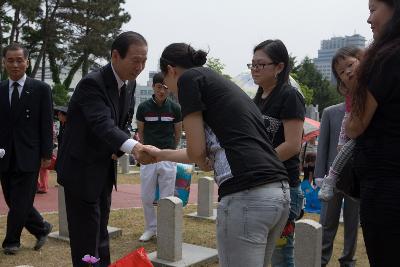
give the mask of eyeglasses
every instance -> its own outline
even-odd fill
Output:
[[[247,64],[248,69],[253,70],[261,70],[265,68],[267,66],[271,65],[275,65],[275,63],[273,62],[269,63],[263,64],[253,64],[251,63]]]

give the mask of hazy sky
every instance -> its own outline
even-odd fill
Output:
[[[372,37],[370,28],[366,21],[369,14],[368,7],[368,0],[247,0],[243,1],[235,0],[167,0],[126,0],[125,9],[131,16],[131,21],[123,26],[123,30],[131,30],[139,32],[147,39],[149,46],[148,61],[145,69],[137,80],[141,84],[145,84],[148,78],[148,71],[158,69],[158,60],[164,48],[172,42],[186,42],[197,48],[209,50],[209,56],[219,58],[226,65],[225,72],[231,76],[235,76],[246,70],[246,63],[250,63],[252,56],[252,48],[263,40],[279,38],[283,41],[292,55],[296,56],[299,61],[306,56],[313,58],[317,56],[321,40],[336,36],[343,36],[358,33],[366,37],[368,43]]]

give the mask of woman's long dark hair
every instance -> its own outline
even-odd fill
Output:
[[[280,88],[285,85],[288,84],[290,68],[289,63],[289,55],[286,47],[282,41],[277,39],[278,40],[268,40],[264,41],[259,44],[253,49],[253,53],[259,50],[263,51],[270,59],[271,57],[272,62],[276,64],[283,63],[284,67],[282,71],[278,74],[276,88]],[[254,100],[257,104],[260,100],[263,92],[263,88],[259,87],[255,96]]]
[[[378,80],[382,79],[382,75],[387,71],[383,68],[389,60],[400,51],[400,1],[396,0],[376,0],[384,3],[394,10],[392,18],[388,21],[380,35],[369,47],[360,65],[358,75],[358,85],[353,92],[352,103],[352,114],[359,117],[365,112],[365,105],[368,87],[371,79]]]

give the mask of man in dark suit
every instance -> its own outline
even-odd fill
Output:
[[[342,254],[339,260],[341,267],[353,267],[357,264],[354,258],[357,244],[357,237],[359,222],[359,204],[350,198],[339,192],[335,192],[334,198],[326,202],[323,200],[320,217],[320,222],[323,228],[322,237],[322,251],[321,266],[327,266],[332,255],[333,249],[333,245],[339,224],[339,220],[342,206],[343,204],[344,230],[344,244]],[[318,142],[317,156],[315,165],[314,176],[321,178],[328,174],[330,168],[337,154],[338,141],[341,125],[345,110],[345,104],[340,104],[328,107],[323,111]]]
[[[110,265],[109,239],[107,230],[111,201],[112,184],[116,185],[116,166],[115,155],[121,156],[124,152],[133,154],[145,164],[153,160],[143,150],[143,145],[130,138],[127,129],[128,112],[130,101],[126,91],[125,80],[135,80],[144,68],[147,57],[147,43],[143,36],[135,32],[124,32],[114,40],[111,50],[111,63],[102,68],[87,75],[78,84],[70,101],[68,109],[68,118],[57,162],[58,182],[64,186],[68,225],[73,266],[87,266],[81,259],[86,253],[101,259],[96,266],[106,266]]]
[[[52,227],[49,223],[44,221],[42,217],[33,206],[39,168],[49,166],[53,145],[53,116],[51,90],[49,85],[40,81],[27,77],[25,73],[29,63],[27,49],[19,44],[15,43],[4,48],[3,53],[4,63],[9,79],[0,83],[0,148],[5,148],[5,155],[0,161],[0,176],[4,197],[9,209],[7,220],[7,227],[6,236],[2,245],[5,254],[15,254],[20,246],[20,237],[24,226],[37,240],[34,250],[38,250],[43,246]]]

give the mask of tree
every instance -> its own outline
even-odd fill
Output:
[[[12,21],[12,17],[8,16],[6,10],[5,11],[6,5],[5,1],[1,1],[0,6],[0,78],[1,80],[5,79],[8,75],[4,72],[3,65],[3,46],[7,44],[8,44],[8,38],[5,37],[4,34],[9,32],[11,28]]]
[[[296,63],[296,58],[294,55],[293,57],[291,53],[289,56],[289,67],[291,72],[296,73],[297,68],[296,65],[297,61]]]
[[[73,32],[73,37],[70,41],[70,45],[71,53],[68,54],[69,62],[72,66],[66,80],[62,83],[68,88],[74,75],[79,68],[82,67],[82,74],[85,75],[97,59],[110,59],[110,53],[109,49],[114,38],[119,34],[122,24],[130,21],[130,15],[120,6],[126,1],[122,0],[77,0],[69,1],[62,9],[61,16]]]
[[[97,67],[99,59],[110,59],[110,47],[113,40],[120,32],[122,24],[130,21],[130,15],[121,7],[125,0],[12,0],[6,1],[0,0],[0,53],[3,44],[7,44],[13,41],[18,41],[25,45],[29,51],[32,64],[27,72],[28,76],[35,76],[42,65],[42,77],[43,79],[46,64],[50,65],[53,81],[56,85],[63,83],[68,89],[76,72],[81,68],[84,75],[93,67]],[[60,77],[61,68],[65,68],[70,71],[63,82]],[[0,71],[2,67],[0,62]]]
[[[307,106],[310,105],[312,105],[313,101],[314,91],[306,85],[303,84],[298,81],[298,78],[296,73],[292,72],[290,75],[293,79],[297,81],[304,96],[305,102]]]
[[[325,107],[341,102],[342,98],[336,91],[329,81],[323,78],[322,74],[318,71],[313,63],[310,58],[306,57],[299,65],[294,68],[294,72],[297,76],[297,79],[299,83],[307,87],[313,91],[313,96],[312,105],[319,105],[319,109],[320,113]]]
[[[35,77],[40,65],[41,61],[45,62],[45,60],[48,44],[51,37],[55,35],[55,30],[54,25],[55,27],[56,14],[62,0],[44,0],[44,17],[40,21],[40,33],[42,37],[42,43],[40,48],[39,53],[35,61],[35,64],[32,70],[31,77]],[[45,70],[44,63],[42,69],[43,75]]]
[[[53,87],[52,93],[53,95],[53,101],[55,105],[61,106],[65,106],[69,100],[68,93],[64,85],[60,84],[55,84]]]
[[[212,69],[221,75],[228,79],[231,79],[231,76],[223,73],[225,66],[226,65],[222,63],[219,58],[215,58],[211,57],[207,59],[206,66]]]
[[[41,0],[11,0],[7,2],[14,12],[13,16],[9,39],[9,43],[18,42],[21,28],[33,20],[37,15],[39,7],[41,3]]]

